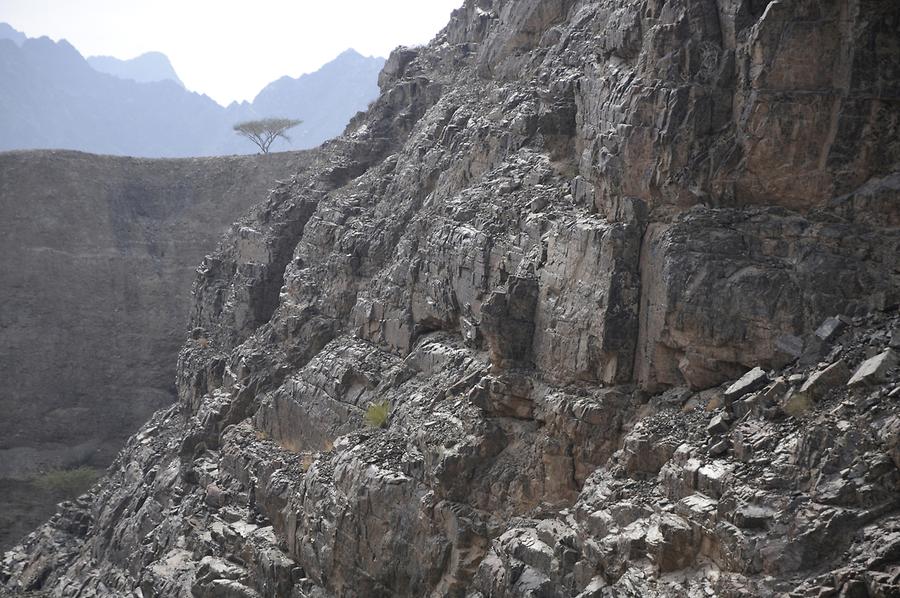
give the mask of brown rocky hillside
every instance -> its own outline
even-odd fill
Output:
[[[129,442],[105,480],[4,556],[0,580],[10,592],[42,592],[49,596],[234,597],[378,597],[897,596],[900,591],[900,373],[900,41],[900,3],[869,0],[468,0],[428,47],[396,50],[382,72],[379,101],[239,224],[202,266],[195,284],[190,331],[178,360],[178,406],[157,412]],[[385,401],[391,410],[383,423],[374,411]]]
[[[157,410],[175,401],[175,364],[188,318],[191,286],[199,261],[213,249],[232,221],[261,199],[278,178],[286,179],[307,158],[298,152],[266,156],[178,160],[146,160],[57,151],[0,153],[0,370],[3,376],[0,401],[0,547],[6,549],[51,515],[60,496],[34,485],[47,472],[83,467],[105,469],[128,438]]]

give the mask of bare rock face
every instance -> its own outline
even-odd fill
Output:
[[[538,285],[535,279],[514,277],[508,280],[506,290],[494,291],[482,307],[480,324],[482,333],[489,348],[491,362],[500,368],[514,367],[518,365],[530,365],[535,331],[535,321],[534,314],[538,296]]]
[[[890,2],[701,0],[468,0],[430,46],[396,51],[380,76],[381,98],[243,221],[203,263],[195,284],[190,336],[178,357],[178,406],[158,413],[128,445],[105,481],[5,556],[0,580],[11,591],[44,591],[57,596],[511,596],[888,595],[896,594],[900,425],[897,365],[887,359],[864,384],[846,385],[847,376],[894,343],[898,321],[900,233],[892,216],[896,203],[900,6]],[[839,316],[844,328],[817,337],[823,322]]]
[[[849,222],[813,215],[804,217],[778,209],[711,210],[697,207],[679,216],[672,223],[649,225],[645,238],[642,308],[645,318],[639,343],[638,380],[648,387],[685,384],[698,389],[718,384],[757,364],[766,368],[780,367],[798,356],[782,348],[785,337],[802,335],[817,326],[832,313],[856,315],[897,305],[900,282],[895,268],[900,242],[896,228],[883,232]]]
[[[83,465],[105,468],[130,436],[157,410],[175,401],[174,368],[190,304],[190,292],[198,261],[214,247],[231,222],[263,196],[275,177],[287,178],[306,157],[298,153],[255,157],[179,160],[146,160],[43,151],[0,153],[0,334],[0,369],[5,377],[0,400],[0,511],[0,546],[8,547],[53,512],[54,496],[42,497],[30,482],[40,472]],[[24,515],[11,502],[20,502],[30,511]]]

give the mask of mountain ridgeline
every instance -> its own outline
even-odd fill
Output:
[[[115,76],[122,79],[127,79],[142,83],[149,83],[169,80],[184,86],[171,64],[167,56],[159,52],[148,52],[132,59],[124,60],[109,56],[96,56],[88,57],[87,61],[94,70]]]
[[[181,157],[255,153],[255,146],[234,134],[231,127],[237,122],[275,116],[302,119],[304,123],[290,132],[291,142],[278,140],[272,151],[312,148],[341,133],[349,120],[378,96],[377,77],[385,61],[381,58],[365,57],[349,49],[317,71],[297,78],[283,77],[264,88],[252,102],[233,103],[224,108],[208,97],[186,90],[165,55],[151,52],[127,61],[106,57],[85,58],[66,40],[55,42],[46,37],[30,39],[3,23],[0,38],[0,149],[71,149],[95,153],[147,157]]]

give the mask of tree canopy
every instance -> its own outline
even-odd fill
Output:
[[[242,122],[234,125],[233,129],[240,135],[244,136],[257,145],[264,154],[268,153],[271,144],[279,137],[289,141],[286,131],[302,123],[302,121],[293,119],[283,118],[266,118],[258,120]]]

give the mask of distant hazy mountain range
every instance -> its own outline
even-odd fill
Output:
[[[26,35],[14,29],[6,23],[0,23],[0,39],[8,39],[20,45],[26,40]]]
[[[183,87],[183,84],[177,75],[167,56],[159,52],[149,52],[129,60],[122,60],[109,56],[96,56],[87,58],[88,64],[97,71],[133,81],[145,83],[169,80],[176,82]]]
[[[342,132],[350,118],[378,96],[377,78],[385,59],[364,56],[349,49],[317,71],[297,78],[283,77],[265,87],[252,102],[233,103],[224,108],[207,96],[186,90],[165,55],[151,52],[127,61],[108,57],[85,58],[66,40],[54,42],[48,38],[28,38],[5,23],[0,25],[0,150],[23,149],[75,149],[94,153],[151,157],[174,157],[256,153],[256,147],[232,131],[235,122],[273,116],[303,119],[303,124],[289,132],[293,142],[276,141],[272,151],[312,148]]]

